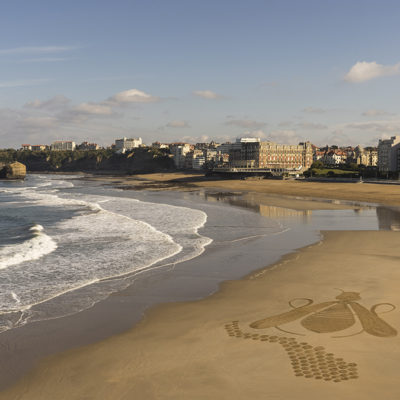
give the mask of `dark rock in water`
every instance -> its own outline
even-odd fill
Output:
[[[3,179],[24,179],[26,176],[26,167],[24,164],[17,162],[13,162],[6,164],[0,165],[0,178]]]

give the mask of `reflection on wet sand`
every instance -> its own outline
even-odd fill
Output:
[[[306,217],[311,216],[312,212],[311,210],[294,210],[275,206],[271,206],[263,204],[259,204],[259,213],[263,216],[271,218],[282,217]]]
[[[303,218],[304,222],[310,219],[312,215],[312,210],[310,209],[297,210],[279,206],[267,204],[259,199],[254,198],[249,194],[238,192],[217,192],[205,191],[200,194],[204,197],[204,199],[210,202],[220,202],[227,203],[233,206],[246,208],[258,213],[264,217],[273,218],[281,218],[288,217]],[[400,231],[400,210],[382,206],[376,206],[376,212],[379,229],[383,230]],[[369,210],[373,207],[365,205],[366,206],[354,208],[353,210],[355,214],[361,214],[364,210]],[[335,204],[341,204],[341,202],[336,199]]]
[[[376,209],[379,225],[379,229],[382,230],[400,231],[400,210],[379,206]]]
[[[233,206],[250,209],[258,213],[263,216],[271,218],[284,217],[304,217],[311,216],[312,212],[311,210],[297,210],[276,206],[266,204],[262,204],[258,201],[256,201],[249,196],[243,198],[243,193],[233,192],[208,192],[206,191],[203,193],[206,200],[212,202],[222,202],[227,203]]]

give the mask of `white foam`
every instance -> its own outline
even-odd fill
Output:
[[[130,282],[131,276],[139,272],[187,260],[199,255],[212,240],[197,233],[205,223],[208,217],[203,211],[164,204],[150,203],[123,197],[92,195],[76,192],[59,192],[57,185],[46,185],[45,180],[40,187],[16,188],[10,192],[17,196],[17,202],[13,202],[14,207],[21,199],[21,206],[25,207],[24,201],[28,199],[30,207],[39,206],[55,208],[63,212],[67,209],[75,213],[75,217],[64,220],[51,227],[52,238],[45,234],[43,226],[37,225],[31,228],[31,232],[35,233],[35,237],[24,243],[2,249],[7,257],[7,264],[0,264],[4,272],[0,271],[0,313],[24,312],[17,324],[22,325],[28,320],[37,320],[57,317],[80,311],[91,306],[111,293],[124,287]],[[68,297],[70,301],[49,311],[51,300],[64,295],[76,297]],[[85,294],[78,298],[73,293],[85,287]],[[36,308],[32,312],[31,307],[39,304],[44,313]],[[45,259],[37,261],[45,255]],[[13,265],[12,269],[6,268]]]
[[[36,260],[54,251],[57,247],[56,242],[49,236],[43,233],[43,227],[40,225],[36,225],[29,229],[36,234],[34,237],[22,243],[6,246],[0,249],[0,269],[2,269],[28,261]]]

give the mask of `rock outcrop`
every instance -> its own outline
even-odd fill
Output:
[[[26,166],[23,164],[19,162],[11,162],[11,163],[0,165],[0,179],[24,179],[26,176]]]

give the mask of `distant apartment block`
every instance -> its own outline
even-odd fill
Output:
[[[32,150],[32,146],[29,144],[22,144],[21,146],[21,150]]]
[[[186,155],[190,152],[192,152],[194,148],[194,146],[186,143],[172,143],[170,146],[170,151],[173,156],[174,163],[176,168],[181,169],[187,167]]]
[[[399,171],[400,162],[399,162],[400,136],[394,136],[389,139],[385,140],[379,140],[378,147],[378,170],[383,173],[388,172],[394,172]]]
[[[229,154],[231,149],[233,145],[232,143],[228,142],[221,144],[216,147],[216,150],[218,154]]]
[[[56,141],[52,143],[51,148],[52,151],[74,151],[76,148],[76,143],[73,141],[64,141],[60,140],[62,141]]]
[[[140,147],[142,144],[142,140],[139,136],[139,138],[128,138],[124,137],[121,139],[116,139],[115,142],[115,149],[117,152],[124,153],[127,151]]]
[[[198,156],[192,159],[192,169],[199,170],[201,170],[203,167],[206,161],[205,157],[202,155],[203,156]]]

